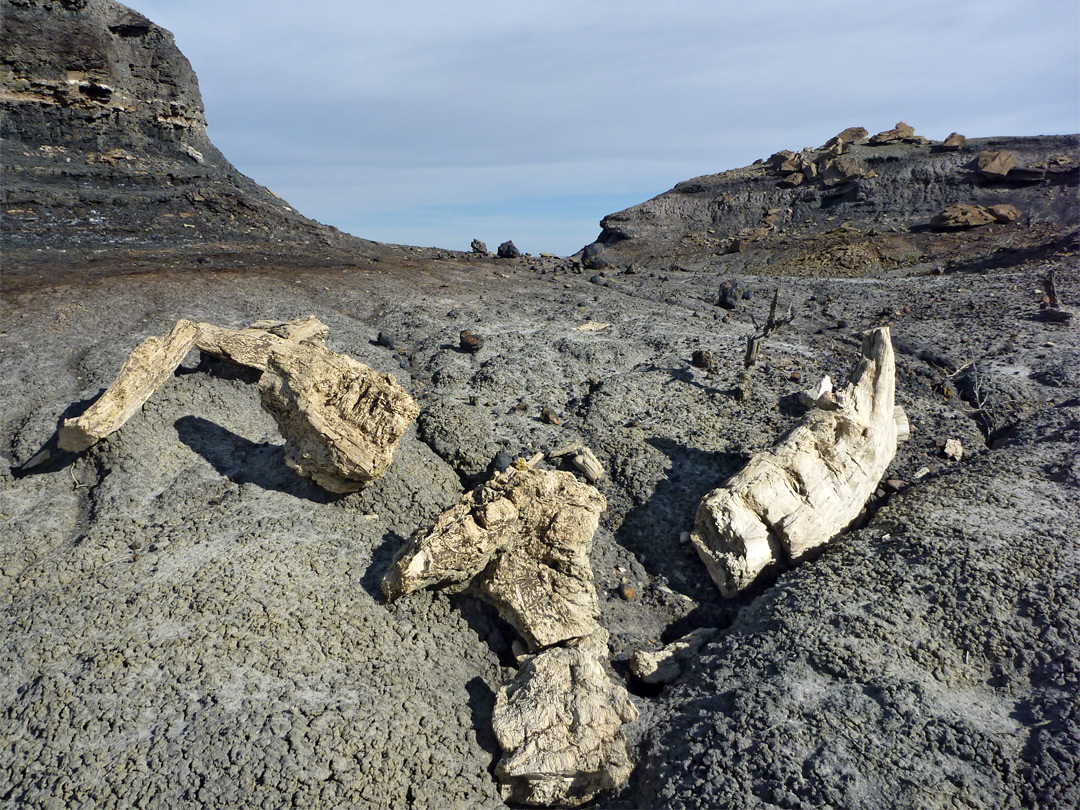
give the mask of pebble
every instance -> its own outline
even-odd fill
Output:
[[[620,585],[619,594],[623,600],[628,601],[633,600],[637,595],[637,589],[625,582]]]
[[[459,339],[461,348],[470,353],[477,353],[482,347],[484,342],[482,337],[468,329],[460,331]]]

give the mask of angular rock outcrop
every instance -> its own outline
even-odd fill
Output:
[[[602,661],[607,642],[601,642],[597,651],[588,645],[550,648],[526,660],[515,678],[498,691],[492,721],[494,732],[504,753],[494,769],[505,800],[535,805],[575,806],[591,800],[598,792],[624,783],[632,769],[621,727],[639,716],[625,689],[612,681]]]
[[[1000,179],[1005,177],[1017,166],[1016,156],[1008,150],[985,150],[980,152],[976,160],[977,173],[991,179]]]
[[[836,392],[836,410],[814,410],[773,449],[758,455],[724,485],[705,496],[699,507],[691,540],[722,594],[729,598],[750,585],[764,570],[793,562],[826,543],[857,517],[896,452],[897,424],[894,415],[895,366],[888,327],[880,327],[864,335],[862,358],[844,388]]]
[[[264,407],[274,416],[286,441],[286,464],[334,493],[352,492],[384,473],[405,431],[419,413],[418,405],[390,375],[380,374],[349,357],[325,349],[328,328],[315,318],[291,322],[259,321],[250,328],[238,330],[181,320],[166,338],[148,338],[132,352],[115,381],[97,401],[80,416],[65,420],[57,436],[60,449],[81,452],[120,428],[169,377],[192,348],[263,372],[258,384]]]

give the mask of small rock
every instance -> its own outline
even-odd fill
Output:
[[[463,350],[472,353],[478,352],[482,347],[484,342],[482,337],[468,329],[461,331],[459,336],[460,346]]]
[[[504,451],[499,451],[494,457],[492,463],[492,468],[496,473],[505,471],[510,467],[513,462],[512,456]]]
[[[963,456],[963,450],[962,445],[959,439],[951,438],[944,443],[942,453],[945,457],[955,461],[960,461]]]
[[[546,407],[542,409],[540,417],[542,422],[558,426],[561,424],[561,420],[557,413]]]
[[[707,349],[703,350],[694,350],[692,354],[692,365],[700,369],[710,370],[715,368],[715,360],[714,353],[710,350]]]
[[[741,295],[741,291],[737,283],[733,280],[727,280],[722,283],[719,290],[717,305],[725,309],[732,310],[736,309]]]
[[[895,493],[900,491],[907,486],[906,482],[900,479],[887,479],[882,486],[887,493]]]
[[[590,277],[589,282],[593,284],[600,285],[605,285],[606,279],[601,275],[597,274]]]
[[[483,255],[489,255],[488,249],[485,243],[478,239],[473,239],[471,243],[471,249],[473,253]]]
[[[897,123],[893,129],[881,132],[875,135],[868,140],[868,144],[874,146],[890,144],[908,140],[916,138],[913,127],[901,121]]]
[[[994,179],[1004,178],[1016,165],[1016,158],[1012,153],[1006,150],[980,152],[976,162],[978,173],[986,177]]]
[[[1020,218],[1021,214],[1019,210],[1014,206],[1010,204],[997,204],[989,207],[989,211],[994,217],[998,223],[1005,224],[1014,222]]]
[[[941,151],[957,151],[961,149],[965,146],[966,142],[965,136],[959,133],[953,132],[945,139],[941,146]]]
[[[912,476],[914,480],[920,480],[926,476],[930,475],[931,471],[929,467],[924,466],[915,472]]]
[[[627,583],[623,582],[619,588],[619,594],[622,599],[626,601],[634,600],[637,594],[637,589]]]
[[[499,245],[497,252],[498,258],[506,258],[510,259],[519,258],[521,254],[520,250],[515,246],[513,242],[509,240]]]
[[[392,349],[396,349],[397,345],[395,340],[392,335],[384,331],[380,331],[375,342],[380,346]]]

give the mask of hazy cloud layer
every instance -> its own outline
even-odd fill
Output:
[[[1080,128],[1080,8],[1074,0],[951,2],[920,0],[761,0],[753,4],[624,0],[616,2],[346,2],[342,0],[133,0],[134,7],[171,31],[199,74],[213,140],[240,169],[279,193],[307,215],[367,238],[466,249],[474,236],[495,244],[511,237],[524,251],[570,253],[597,237],[601,216],[653,196],[690,177],[742,166],[782,148],[815,147],[846,126],[861,125],[874,132],[904,120],[928,137],[941,138],[955,130],[973,136],[1077,132]]]

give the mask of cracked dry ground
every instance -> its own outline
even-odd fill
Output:
[[[554,261],[457,258],[359,267],[267,268],[259,274],[185,260],[161,272],[32,283],[6,279],[0,382],[5,445],[0,466],[0,713],[0,798],[29,806],[503,806],[491,771],[500,753],[490,728],[495,689],[513,675],[512,632],[490,607],[466,592],[428,590],[386,605],[378,583],[403,540],[459,500],[501,450],[516,457],[579,440],[596,451],[608,473],[599,486],[608,503],[595,539],[592,563],[617,675],[629,681],[641,718],[628,728],[635,769],[627,788],[600,801],[610,807],[824,806],[1074,806],[1078,804],[1080,558],[1077,554],[1080,418],[1077,330],[1037,320],[1040,278],[1052,265],[1064,301],[1079,300],[1074,239],[1001,231],[962,237],[949,265],[935,257],[869,275],[778,277],[743,267],[739,280],[752,293],[726,323],[714,302],[726,265],[697,273],[657,267],[610,271],[596,283]],[[360,493],[331,497],[284,466],[282,440],[247,374],[193,356],[124,428],[79,458],[57,455],[24,476],[16,473],[47,441],[67,409],[96,397],[137,342],[185,318],[231,326],[313,315],[330,326],[330,347],[397,377],[423,408],[385,477]],[[865,520],[823,555],[731,602],[721,601],[693,549],[681,543],[700,498],[800,419],[796,393],[826,374],[841,380],[850,370],[862,329],[890,321],[897,351],[898,397],[913,427],[886,476],[904,484],[875,500]],[[679,683],[660,689],[631,681],[626,658],[697,627],[721,628]],[[799,317],[765,345],[749,400],[735,399],[743,339],[780,281]],[[975,414],[958,369],[975,362],[993,410]],[[465,327],[485,338],[476,355],[455,350]],[[711,374],[688,362],[694,349],[711,349],[718,361]],[[960,438],[964,459],[942,458],[937,439]],[[380,329],[394,334],[398,352],[376,344]]]

